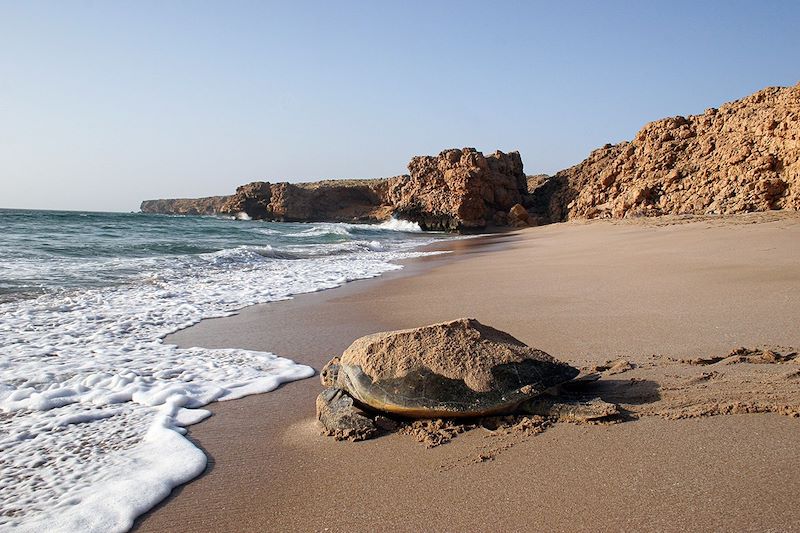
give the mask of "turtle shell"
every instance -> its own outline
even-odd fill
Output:
[[[359,338],[341,355],[336,383],[358,401],[374,409],[411,417],[459,417],[482,416],[511,412],[522,402],[533,397],[554,386],[578,376],[579,370],[541,351],[530,347],[508,334],[480,323],[476,320],[466,318],[419,328],[377,334]]]

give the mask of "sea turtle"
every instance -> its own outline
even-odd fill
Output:
[[[391,421],[386,415],[407,418],[457,418],[512,414],[533,414],[585,421],[612,417],[620,413],[617,406],[595,398],[588,401],[577,396],[562,394],[563,384],[596,379],[597,375],[579,376],[579,370],[523,343],[510,335],[469,318],[455,320],[414,329],[374,334],[358,339],[339,357],[334,358],[321,370],[320,377],[325,390],[316,398],[317,417],[326,431],[340,439],[360,440],[374,436]]]

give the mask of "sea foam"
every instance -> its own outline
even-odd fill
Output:
[[[418,223],[413,222],[392,217],[392,218],[375,226],[381,229],[393,231],[397,231],[413,233],[417,233],[422,232],[422,230]]]
[[[142,259],[143,270],[133,284],[50,292],[38,298],[0,303],[0,528],[27,531],[123,531],[130,528],[135,518],[159,502],[176,486],[202,473],[207,461],[203,453],[184,437],[185,427],[208,416],[202,405],[272,390],[284,382],[312,376],[312,368],[272,354],[238,349],[179,348],[162,342],[163,336],[211,317],[226,316],[247,305],[285,299],[297,294],[336,287],[350,280],[372,277],[402,267],[391,261],[421,255],[400,243],[388,248],[378,240],[287,247],[277,250],[269,246],[243,246],[201,255]]]

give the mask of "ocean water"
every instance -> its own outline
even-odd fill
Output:
[[[420,255],[417,247],[447,236],[420,232],[417,226],[400,220],[377,225],[267,223],[258,221],[134,214],[0,210],[0,530],[31,531],[126,531],[136,517],[166,497],[172,488],[202,473],[207,457],[184,436],[186,427],[207,417],[206,404],[271,391],[282,383],[313,376],[312,368],[272,353],[241,350],[180,349],[162,342],[163,336],[208,318],[229,315],[248,305],[285,299],[297,294],[326,289],[402,267],[393,261]]]

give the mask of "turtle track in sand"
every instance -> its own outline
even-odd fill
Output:
[[[658,381],[660,398],[656,401],[631,407],[631,411],[638,416],[658,416],[670,419],[692,418],[728,414],[763,413],[776,413],[800,418],[800,360],[797,350],[787,347],[769,347],[747,348],[738,348],[723,356],[708,358],[680,359],[652,356],[653,364],[637,369],[636,378]]]

